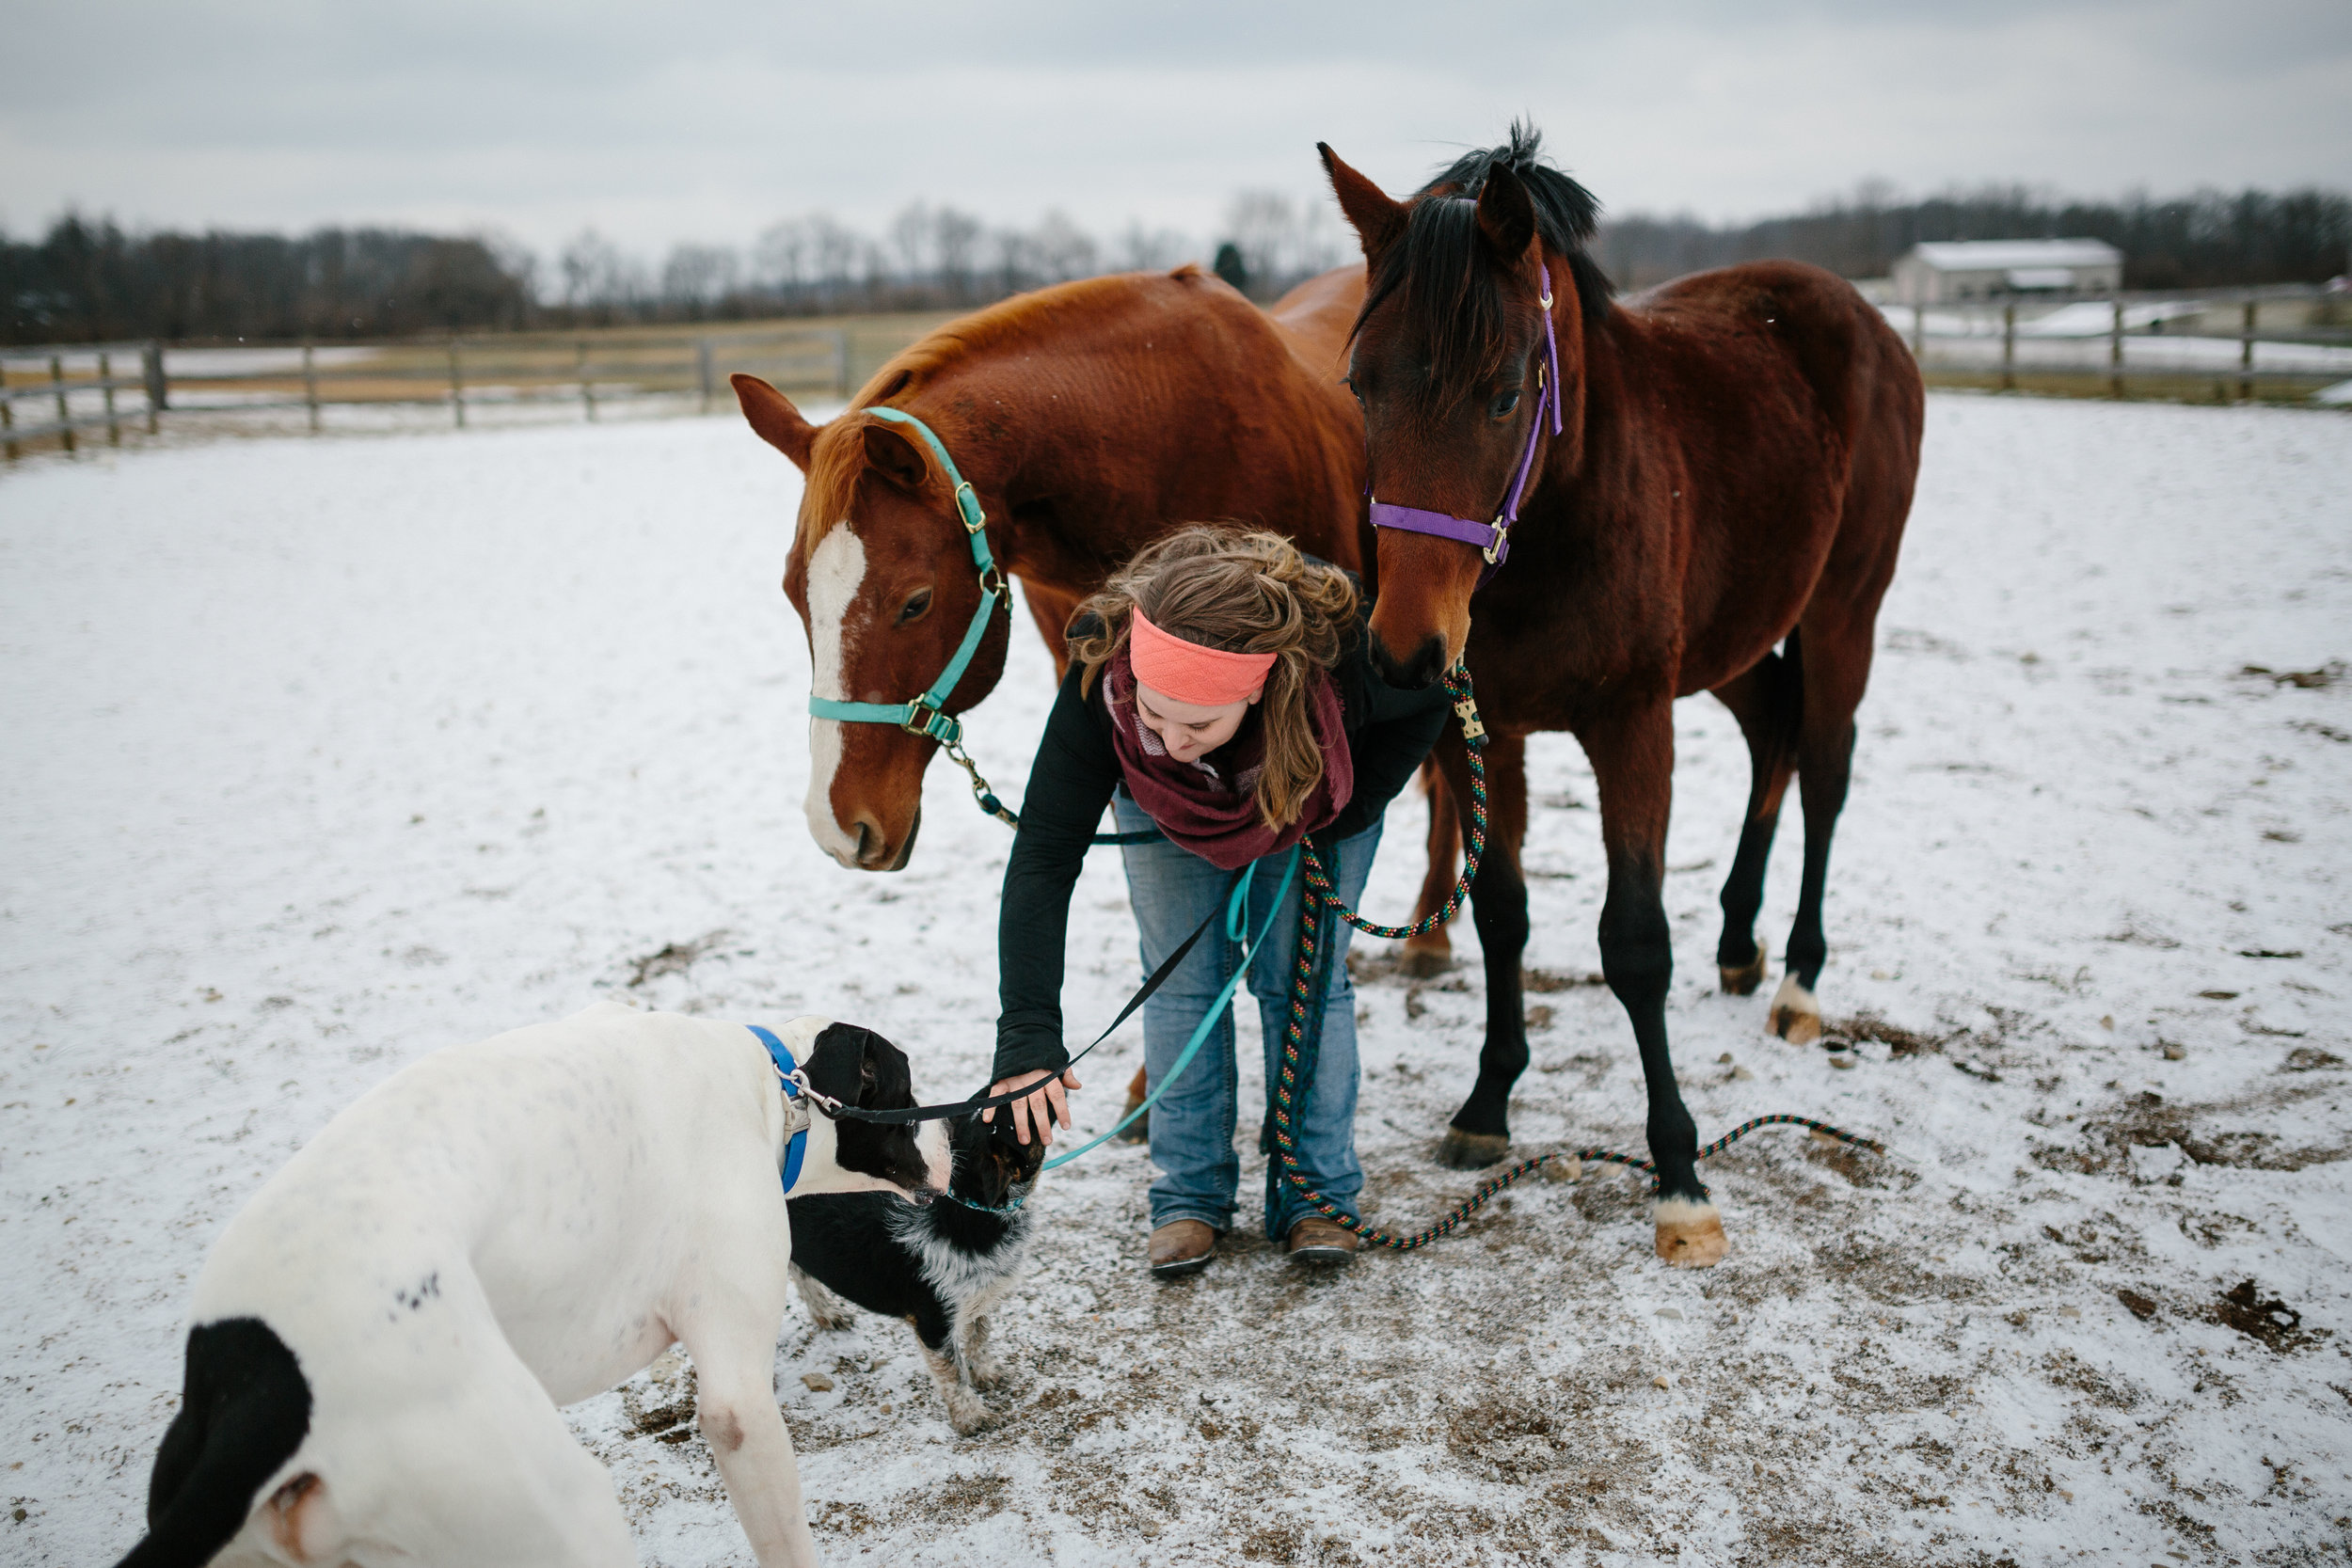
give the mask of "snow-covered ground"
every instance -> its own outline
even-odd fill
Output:
[[[1454,1240],[1311,1281],[1246,1237],[1198,1280],[1157,1286],[1142,1273],[1144,1154],[1112,1147],[1047,1180],[1037,1268],[1003,1322],[1013,1375],[993,1431],[954,1438],[901,1323],[821,1334],[794,1308],[777,1369],[823,1554],[834,1563],[2338,1561],[2352,1540],[2352,422],[2327,413],[1932,399],[1922,491],[1890,602],[1835,871],[1825,1006],[1857,1049],[1795,1048],[1762,1036],[1766,998],[1717,995],[1710,956],[1747,762],[1725,712],[1685,703],[1668,895],[1682,966],[1671,1007],[1679,1066],[1706,1135],[1762,1111],[1800,1111],[1889,1139],[1899,1160],[1830,1151],[1774,1129],[1706,1165],[1733,1241],[1723,1267],[1689,1275],[1658,1264],[1638,1183],[1619,1170],[1521,1186]],[[222,1223],[336,1109],[420,1053],[612,997],[752,1021],[824,1008],[908,1045],[929,1093],[968,1092],[988,1061],[1001,830],[937,767],[920,851],[900,876],[852,876],[819,854],[803,826],[805,656],[777,583],[798,489],[789,467],[730,419],[461,435],[241,442],[20,467],[0,484],[0,1560],[102,1563],[137,1536],[148,1465],[176,1400],[186,1285]],[[1591,979],[1602,872],[1590,776],[1570,740],[1532,745],[1534,1057],[1514,1110],[1523,1145],[1641,1145],[1638,1069],[1620,1010]],[[1366,943],[1362,1137],[1375,1217],[1411,1222],[1466,1190],[1428,1151],[1470,1080],[1482,1007],[1475,968],[1408,985]],[[638,1427],[680,1379],[674,1368],[571,1412],[580,1437],[610,1463],[652,1563],[749,1562],[699,1438]],[[1136,978],[1121,878],[1104,855],[1081,882],[1069,1002],[1073,1029],[1106,1017]],[[1049,667],[1025,632],[1005,685],[973,720],[982,765],[1016,785],[1042,717]],[[1368,903],[1401,915],[1418,877],[1419,801],[1404,801]],[[1123,1038],[1089,1076],[1081,1119],[1103,1126],[1138,1046]],[[1774,952],[1793,903],[1793,811],[1767,911]]]

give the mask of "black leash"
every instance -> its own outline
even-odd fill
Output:
[[[809,1095],[833,1117],[871,1123],[899,1125],[953,1118],[1025,1100],[1038,1093],[1042,1084],[1032,1084],[1027,1087],[993,1097],[977,1097],[961,1102],[890,1110],[872,1110],[837,1101],[810,1088]],[[1110,1037],[1163,985],[1224,912],[1233,892],[1251,868],[1246,866],[1239,871],[1201,922],[1150,975],[1104,1031],[1065,1064],[1065,1071]]]

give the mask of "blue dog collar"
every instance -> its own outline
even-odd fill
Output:
[[[796,1184],[805,1154],[809,1107],[802,1102],[800,1069],[796,1062],[778,1036],[763,1026],[748,1025],[749,1030],[765,1045],[779,1076],[783,1091],[788,1102],[788,1112],[796,1112],[800,1126],[789,1137],[781,1175],[784,1189],[787,1195]]]

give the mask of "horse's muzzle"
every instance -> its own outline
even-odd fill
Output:
[[[1404,660],[1397,659],[1375,632],[1368,637],[1368,655],[1375,672],[1386,684],[1399,690],[1421,690],[1433,686],[1443,673],[1446,661],[1445,638],[1434,631]]]

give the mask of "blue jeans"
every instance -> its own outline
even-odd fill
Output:
[[[1151,1085],[1158,1086],[1241,958],[1240,945],[1225,939],[1222,913],[1232,875],[1163,838],[1121,848],[1147,974],[1214,910],[1219,921],[1143,1007],[1146,1071]],[[1149,1191],[1153,1227],[1196,1218],[1221,1231],[1231,1229],[1238,1202],[1237,1077],[1233,1016],[1228,1007],[1185,1072],[1150,1112],[1151,1155],[1160,1173]],[[1352,1215],[1363,1182],[1353,1137],[1359,1074],[1353,990],[1344,961],[1352,928],[1335,920],[1321,960],[1327,976],[1311,1092],[1293,1114],[1296,1153],[1303,1173],[1325,1196]],[[1303,868],[1277,910],[1272,902],[1283,860],[1275,856],[1253,872],[1248,907],[1250,930],[1272,919],[1245,983],[1259,1002],[1269,1085],[1278,1081],[1303,889]],[[1382,831],[1378,824],[1335,847],[1337,889],[1352,908],[1359,901]],[[1282,1177],[1280,1159],[1269,1155],[1264,1214],[1267,1237],[1279,1243],[1297,1219],[1312,1212]],[[1113,800],[1120,832],[1148,829],[1152,823],[1122,788]]]

